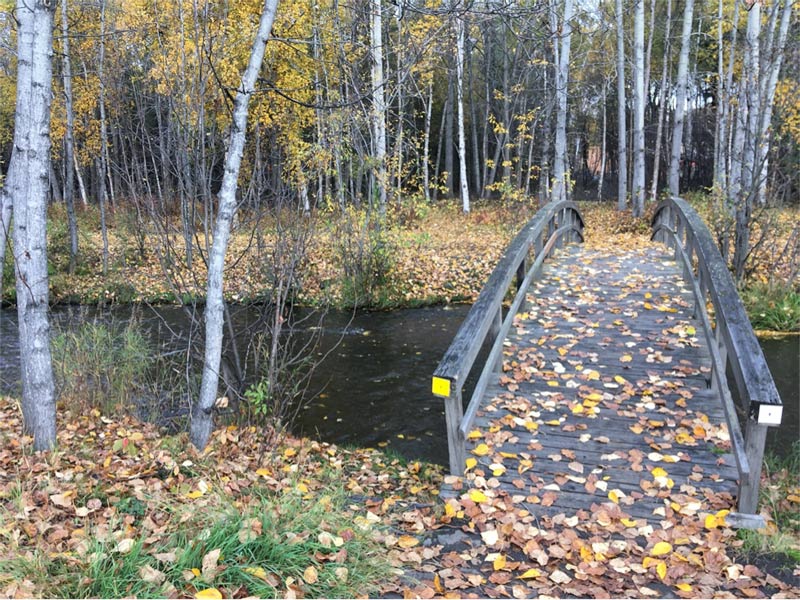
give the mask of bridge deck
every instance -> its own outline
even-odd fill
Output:
[[[680,269],[660,245],[637,250],[612,252],[570,247],[546,263],[541,277],[528,292],[526,312],[519,313],[506,342],[502,368],[486,391],[467,444],[471,466],[467,478],[484,477],[490,487],[499,486],[533,514],[573,513],[612,500],[633,517],[657,521],[677,510],[689,516],[701,508],[706,511],[733,507],[737,473],[729,448],[727,428],[720,401],[707,386],[710,358],[699,322],[692,317],[693,297],[682,281]]]

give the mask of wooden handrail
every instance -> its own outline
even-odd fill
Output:
[[[576,204],[566,201],[550,203],[541,208],[510,243],[465,319],[433,375],[433,394],[445,399],[450,471],[453,475],[463,475],[466,456],[466,434],[477,409],[480,394],[488,383],[488,374],[495,369],[502,358],[502,342],[517,311],[524,301],[528,286],[537,275],[545,258],[564,241],[583,241],[583,219]],[[490,336],[493,340],[493,347],[479,380],[465,416],[462,398],[463,386],[483,345]],[[503,301],[515,276],[517,280],[516,294],[511,308],[503,319]]]
[[[763,354],[729,271],[708,229],[696,211],[683,199],[674,197],[660,203],[652,220],[653,238],[673,247],[684,268],[684,277],[691,282],[695,291],[696,312],[700,312],[712,356],[711,382],[721,395],[726,414],[733,449],[740,475],[738,505],[739,512],[752,514],[757,511],[761,468],[766,438],[767,427],[779,425],[782,417],[782,403]],[[742,438],[736,411],[731,409],[730,395],[725,374],[728,366],[731,370],[743,413],[747,418],[744,438]],[[715,327],[712,333],[709,317],[706,310],[706,296],[710,299],[714,309]]]

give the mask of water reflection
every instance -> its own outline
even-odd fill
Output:
[[[294,432],[341,444],[389,447],[411,459],[417,458],[447,464],[447,445],[443,404],[430,393],[430,377],[468,311],[468,306],[448,306],[383,312],[329,312],[320,331],[316,329],[314,319],[309,319],[304,325],[308,334],[315,332],[320,334],[319,356],[329,355],[311,377],[310,390],[313,399],[300,411]],[[783,455],[800,434],[800,336],[760,340],[784,404],[783,426],[769,431],[767,449]],[[15,313],[4,309],[0,315],[0,383],[5,392],[18,393],[19,379],[18,347]],[[138,310],[138,319],[155,340],[164,343],[171,338],[171,331],[184,333],[191,325],[183,310],[173,307],[145,308]],[[54,310],[54,328],[97,316],[108,318],[109,312],[72,307],[59,307]],[[234,320],[239,331],[259,317],[255,311],[237,310]],[[131,318],[131,307],[113,308],[114,319],[125,320]]]

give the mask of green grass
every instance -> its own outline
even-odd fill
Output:
[[[764,470],[766,477],[762,479],[762,485],[760,491],[760,507],[769,513],[775,525],[766,532],[741,530],[738,537],[743,541],[742,549],[745,553],[756,554],[768,553],[784,555],[800,565],[800,503],[788,498],[800,496],[800,439],[793,444],[788,456],[782,457],[768,454],[765,459]]]
[[[89,405],[107,411],[119,406],[127,406],[138,386],[142,385],[152,358],[150,345],[140,330],[136,319],[131,319],[127,324],[94,322],[86,322],[74,331],[66,330],[59,332],[52,341],[52,349],[54,369],[62,397],[85,402]]]
[[[800,330],[800,292],[788,285],[766,284],[754,284],[742,291],[742,298],[754,329],[795,332]]]
[[[81,554],[35,555],[0,562],[0,570],[19,580],[27,578],[48,596],[81,598],[164,597],[176,593],[190,596],[205,588],[218,588],[225,597],[244,592],[248,595],[271,598],[285,596],[287,583],[300,586],[307,597],[357,597],[374,592],[392,573],[384,548],[373,536],[373,531],[360,529],[355,523],[344,489],[332,487],[324,497],[304,495],[297,491],[255,494],[246,508],[196,511],[180,530],[155,544],[143,537],[134,538],[121,553],[118,539],[103,540],[90,535],[88,545]],[[204,568],[204,558],[218,551],[216,568]],[[316,581],[307,576],[310,566],[316,571]]]

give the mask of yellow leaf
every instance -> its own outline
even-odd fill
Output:
[[[696,328],[690,325],[691,326],[687,326],[685,330],[687,334],[692,336],[696,334]],[[691,586],[688,587],[691,589]]]
[[[297,484],[296,489],[302,493],[308,493],[309,489],[308,489],[307,485],[301,482]]]
[[[632,355],[628,354],[625,354],[620,357],[620,362],[627,363],[632,361]]]
[[[195,499],[200,497],[203,496],[203,492],[199,490],[195,490],[186,494],[187,497],[191,499]]]
[[[684,592],[688,592],[692,591],[692,587],[690,584],[686,583],[681,583],[674,586],[679,590]]]
[[[194,598],[201,600],[221,600],[223,597],[222,593],[216,588],[209,588],[202,590],[195,593]]]
[[[629,528],[637,526],[637,522],[635,520],[627,518],[624,518],[620,520],[622,524]]]
[[[559,383],[556,381],[552,380],[548,380],[547,383],[548,386],[554,387],[558,387]]]
[[[398,545],[402,548],[410,548],[416,546],[421,542],[416,537],[409,535],[402,535],[398,540]]]
[[[445,516],[447,517],[451,517],[455,516],[456,512],[456,510],[449,502],[445,504]]]
[[[557,426],[561,424],[560,420],[556,419],[548,421],[546,421],[545,424],[551,426]]]
[[[716,529],[719,525],[717,518],[713,515],[708,515],[705,517],[704,524],[705,528],[711,530]]]
[[[493,564],[493,570],[498,571],[504,569],[506,566],[507,560],[505,556],[501,554],[494,559]]]
[[[580,414],[584,412],[584,406],[581,404],[576,404],[571,410],[573,414]]]
[[[644,558],[642,562],[642,567],[647,570],[650,566],[650,565],[656,562],[658,562],[653,558],[648,556]]]
[[[297,451],[293,448],[288,448],[283,452],[283,456],[286,458],[290,458],[296,455]]]
[[[619,375],[615,375],[614,378],[615,382],[621,385],[627,384],[628,382],[626,379]]]
[[[472,450],[472,453],[478,456],[484,456],[488,454],[490,450],[488,446],[486,444],[482,443],[481,443]]]
[[[242,571],[264,581],[267,581],[267,573],[264,568],[260,567],[245,567]]]
[[[598,380],[600,379],[600,375],[598,371],[589,369],[585,371],[586,378],[589,380]]]
[[[585,397],[586,400],[597,402],[601,401],[603,398],[602,394],[595,392],[593,392]]]
[[[528,579],[537,578],[541,576],[541,572],[536,568],[532,568],[527,570],[518,577],[520,579]]]
[[[563,357],[564,356],[568,353],[568,351],[565,347],[561,346],[563,347],[559,347],[558,350],[559,355]]]
[[[612,490],[608,493],[608,497],[613,503],[618,504],[619,502],[619,497],[620,497],[617,491],[618,490]]]
[[[475,430],[470,431],[467,436],[467,439],[476,439],[481,438],[483,434],[482,434],[480,430],[475,429]]]
[[[664,541],[660,541],[651,549],[650,556],[662,556],[671,553],[673,549],[672,545],[669,543]]]
[[[469,497],[473,502],[478,503],[485,502],[489,499],[484,493],[479,490],[474,489],[469,491]]]
[[[473,468],[477,465],[477,459],[476,459],[472,457],[468,457],[465,462],[466,469],[469,470]]]
[[[656,567],[656,571],[660,579],[663,581],[666,576],[667,572],[667,566],[665,562],[661,561]]]
[[[436,573],[433,582],[435,591],[439,594],[443,594],[445,591],[444,587],[442,586],[440,577],[438,573]]]
[[[260,476],[267,477],[271,476],[272,472],[268,469],[264,468],[260,468],[256,470],[256,474]]]
[[[655,467],[651,472],[651,473],[654,478],[661,477],[666,477],[668,474],[664,469],[660,467]]]
[[[504,458],[517,458],[518,455],[516,453],[500,452],[500,455]]]
[[[303,579],[307,584],[311,585],[315,584],[318,580],[318,571],[313,565],[308,567],[304,570]]]

